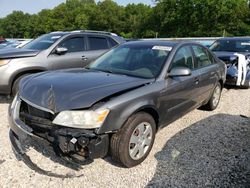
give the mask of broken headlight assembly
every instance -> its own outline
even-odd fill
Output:
[[[10,62],[9,58],[8,60],[0,60],[0,67],[9,63]]]
[[[103,123],[108,115],[110,111],[109,109],[100,109],[102,110],[90,111],[92,110],[74,111],[63,111],[59,113],[53,121],[53,124],[59,125],[67,127],[75,128],[92,129],[99,128]]]

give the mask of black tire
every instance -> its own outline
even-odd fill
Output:
[[[250,87],[250,80],[246,80],[244,84],[245,85],[243,85],[239,88],[245,89],[249,89]]]
[[[217,83],[215,89],[213,91],[212,95],[209,100],[207,104],[204,106],[206,110],[212,111],[216,109],[219,104],[221,96],[222,87],[220,83]],[[219,99],[215,98],[215,95],[218,94],[217,92],[219,92],[219,97],[218,95],[219,98],[217,98]],[[215,102],[216,99],[219,101]]]
[[[131,116],[120,130],[116,133],[112,135],[110,143],[110,150],[112,158],[121,164],[125,167],[132,167],[137,165],[144,161],[145,159],[148,155],[152,148],[154,142],[156,130],[156,125],[155,121],[152,116],[147,113],[143,112],[139,112]],[[146,149],[145,153],[143,154],[141,158],[137,159],[133,159],[130,154],[131,146],[130,140],[132,136],[136,133],[138,126],[142,125],[143,123],[143,126],[147,126],[148,129],[150,124],[152,133],[150,132],[151,136],[147,138],[151,140],[149,145],[147,146],[143,146],[144,150]],[[136,143],[133,148],[137,147]],[[138,156],[139,154],[140,153],[138,149]],[[140,144],[144,143],[146,142],[140,142],[142,143]],[[148,124],[144,125],[144,123]]]
[[[13,97],[18,93],[19,89],[19,84],[20,80],[26,76],[30,75],[29,74],[26,74],[22,75],[15,80],[12,86],[12,90],[11,95]]]

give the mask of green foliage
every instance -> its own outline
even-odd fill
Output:
[[[155,1],[159,4],[154,8],[154,13],[155,23],[159,23],[155,27],[155,29],[159,28],[159,32],[161,36],[172,37],[197,36],[222,36],[225,30],[228,35],[234,35],[236,36],[249,34],[250,30],[249,25],[245,22],[247,17],[249,17],[249,13],[248,0],[182,0],[164,0],[160,1]]]
[[[167,37],[188,37],[211,36],[220,36],[224,35],[231,36],[241,36],[250,34],[250,13],[248,4],[248,0],[155,0],[155,6],[150,6],[143,4],[128,4],[126,7],[118,5],[115,1],[109,0],[104,0],[97,3],[93,0],[65,0],[67,1],[50,10],[46,9],[41,11],[37,14],[30,15],[16,10],[4,18],[0,19],[0,36],[14,38],[32,38],[53,31],[66,31],[83,29],[102,30],[114,32],[124,37],[129,38]]]

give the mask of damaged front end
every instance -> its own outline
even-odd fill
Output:
[[[226,82],[227,85],[242,86],[248,85],[249,81],[249,75],[248,77],[250,70],[250,61],[249,54],[247,55],[235,53],[232,55],[231,55],[219,57],[221,60],[225,62],[227,67]]]
[[[14,149],[18,147],[22,151],[22,142],[26,140],[27,136],[38,142],[42,143],[48,147],[53,150],[56,154],[60,156],[69,157],[77,160],[82,161],[86,159],[91,159],[100,158],[106,156],[108,151],[109,145],[109,135],[107,134],[99,135],[95,133],[95,129],[84,129],[67,127],[54,124],[53,121],[57,115],[49,110],[39,107],[24,100],[17,96],[14,100],[9,110],[10,134],[10,139],[12,143]]]

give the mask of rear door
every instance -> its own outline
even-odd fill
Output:
[[[163,122],[168,123],[180,117],[189,111],[197,106],[197,85],[199,85],[199,81],[200,77],[199,72],[200,71],[194,70],[194,59],[191,47],[190,45],[186,45],[181,47],[176,53],[172,61],[169,69],[169,73],[172,68],[179,67],[186,67],[192,69],[192,74],[189,76],[169,77],[165,80],[166,90],[161,92],[161,102],[160,100],[161,107],[162,117],[165,117]]]
[[[216,73],[218,69],[218,65],[216,64],[214,59],[213,57],[207,49],[202,46],[198,45],[192,45],[192,48],[194,52],[195,58],[195,64],[194,66],[196,71],[197,69],[200,73],[200,82],[198,87],[199,87],[197,91],[199,95],[199,102],[201,103],[210,97],[211,94],[218,80],[217,74]]]
[[[84,53],[83,56],[85,59],[85,61],[86,65],[90,63],[106,52],[111,48],[111,44],[107,37],[98,35],[88,35],[86,36],[87,42],[87,49]]]
[[[83,56],[83,54],[86,49],[86,43],[83,35],[79,35],[77,36],[71,36],[67,38],[60,42],[57,46],[48,57],[49,64],[51,65],[53,69],[60,69],[73,68],[77,68],[84,67],[85,63]],[[58,47],[62,47],[67,48],[68,51],[64,54],[58,55],[57,53],[56,55],[55,49]]]

